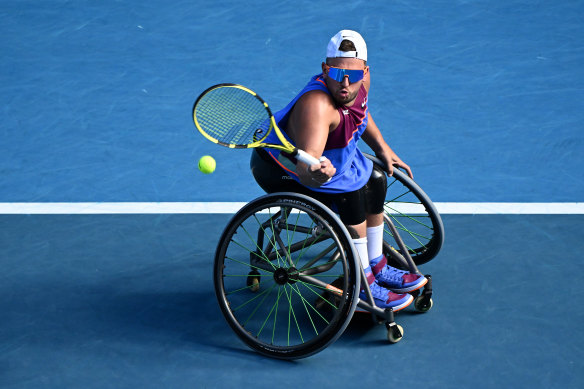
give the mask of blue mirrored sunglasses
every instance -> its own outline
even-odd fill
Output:
[[[350,69],[334,68],[336,67],[327,66],[328,71],[327,72],[328,76],[338,82],[342,82],[347,75],[350,83],[358,82],[364,78],[364,69],[358,70]]]

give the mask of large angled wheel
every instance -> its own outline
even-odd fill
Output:
[[[338,338],[346,328],[354,312],[358,298],[360,274],[358,260],[348,232],[336,215],[320,203],[306,196],[290,193],[275,193],[254,200],[239,211],[228,224],[220,240],[216,253],[214,268],[214,283],[219,305],[227,321],[238,336],[251,348],[270,357],[289,359],[306,357],[322,350]]]
[[[444,229],[442,220],[435,206],[423,190],[406,174],[398,169],[394,169],[393,176],[387,178],[387,191],[384,209],[387,216],[391,218],[407,248],[409,253],[416,265],[420,265],[426,263],[435,257],[441,249],[444,239]],[[385,253],[389,260],[388,253],[395,241],[390,231],[386,228],[384,242]],[[376,157],[366,154],[373,162],[385,170],[385,164]]]

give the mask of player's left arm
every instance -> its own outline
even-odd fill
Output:
[[[413,179],[413,175],[409,166],[400,159],[397,155],[390,147],[384,139],[379,129],[375,123],[370,113],[368,113],[368,121],[367,126],[362,136],[362,138],[365,142],[372,149],[376,156],[384,162],[387,167],[387,171],[390,176],[393,174],[393,166],[401,167],[406,170],[409,176]]]

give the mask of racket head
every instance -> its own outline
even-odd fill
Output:
[[[195,125],[199,132],[209,140],[215,143],[231,148],[238,148],[261,147],[263,142],[275,126],[275,121],[268,105],[260,96],[250,89],[238,84],[222,83],[206,89],[195,101],[192,112]]]

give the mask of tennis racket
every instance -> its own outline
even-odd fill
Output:
[[[268,105],[261,97],[251,90],[241,85],[224,83],[213,86],[204,91],[195,101],[192,114],[195,125],[201,134],[210,141],[229,148],[254,148],[258,147],[278,149],[287,153],[298,160],[309,165],[321,164],[319,160],[302,150],[295,147],[286,139],[277,125],[274,117]],[[281,144],[264,142],[273,130]]]

